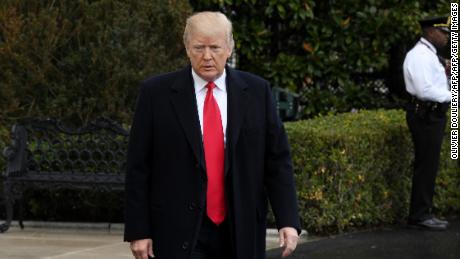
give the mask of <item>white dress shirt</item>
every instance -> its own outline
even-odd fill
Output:
[[[224,143],[226,140],[227,112],[227,102],[226,79],[226,73],[225,68],[222,75],[213,82],[216,86],[213,90],[213,95],[219,107],[222,122],[222,126],[224,137]],[[207,91],[206,86],[208,82],[199,77],[192,68],[192,75],[194,83],[195,92],[201,131],[203,135],[203,115],[204,103]]]
[[[445,73],[445,69],[438,59],[436,48],[427,40],[425,38],[421,38],[419,42],[408,52],[405,58],[403,66],[406,89],[410,94],[421,100],[445,103],[451,101],[451,93],[449,89],[447,78]]]

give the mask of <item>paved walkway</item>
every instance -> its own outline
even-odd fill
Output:
[[[318,240],[313,242],[308,242],[300,244],[291,258],[304,259],[460,259],[460,218],[455,221],[451,221],[451,226],[446,232],[435,232],[409,229],[402,227],[350,234]],[[267,252],[267,259],[271,259],[280,258],[280,250],[276,249]]]
[[[402,227],[349,234],[325,238],[304,238],[291,258],[314,259],[404,259],[460,259],[460,219],[451,222],[449,230],[445,232],[432,232],[406,229]],[[41,224],[25,222],[26,227],[23,231],[17,227],[13,227],[6,233],[0,234],[0,259],[132,259],[127,243],[122,242],[122,225],[94,224],[71,224],[67,223],[60,226],[55,223],[50,224]],[[276,235],[271,234],[267,240],[267,259],[280,258],[281,251],[277,248],[277,239]]]
[[[119,230],[110,231],[101,229],[94,229],[56,228],[51,228],[47,227],[43,228],[29,227],[26,226],[24,231],[17,227],[13,227],[7,232],[0,235],[0,259],[71,259],[125,259],[132,258],[127,243],[123,243],[121,237],[123,233]]]
[[[69,223],[62,223],[24,222],[25,227],[22,231],[18,226],[18,222],[13,222],[13,226],[6,233],[0,234],[0,259],[129,259],[133,258],[129,249],[128,243],[122,242],[123,228],[122,224],[109,224],[99,223],[95,224]],[[272,249],[277,247],[278,240],[277,232],[269,230],[267,238],[267,248]],[[302,243],[307,241],[306,236],[302,238]]]

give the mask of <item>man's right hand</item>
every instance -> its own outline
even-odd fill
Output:
[[[136,259],[147,259],[150,257],[149,256],[153,258],[154,257],[152,245],[152,239],[140,239],[142,240],[137,240],[131,241],[130,246],[132,253]]]

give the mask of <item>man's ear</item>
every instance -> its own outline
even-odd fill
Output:
[[[232,54],[232,50],[230,49],[229,48],[227,59],[229,59],[230,58]]]
[[[185,46],[184,45],[186,52],[187,55],[190,59],[190,52],[189,48],[188,48]]]

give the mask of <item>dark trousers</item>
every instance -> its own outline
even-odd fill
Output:
[[[227,218],[221,225],[217,226],[206,216],[204,216],[200,230],[196,245],[192,251],[191,259],[232,259],[234,258],[233,254],[230,231],[228,222]]]
[[[438,170],[442,143],[446,122],[446,113],[444,109],[428,111],[421,114],[416,111],[415,106],[409,106],[406,115],[406,119],[411,133],[415,151],[414,172],[413,171],[412,188],[410,201],[409,218],[409,222],[418,222],[432,217],[431,212],[435,186],[435,182]]]

